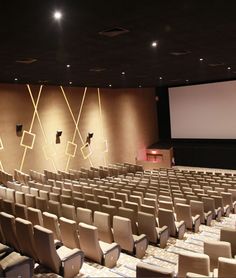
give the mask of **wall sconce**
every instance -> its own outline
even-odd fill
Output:
[[[86,140],[86,143],[90,145],[91,141],[92,136],[93,138],[93,133],[88,133]]]
[[[22,137],[23,133],[23,125],[21,124],[16,124],[16,134],[18,137]]]
[[[60,144],[61,143],[60,138],[62,134],[62,130],[57,130],[56,135],[56,144]]]

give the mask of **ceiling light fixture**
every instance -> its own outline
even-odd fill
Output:
[[[59,21],[62,17],[62,13],[59,11],[55,11],[54,14],[54,19]]]
[[[110,85],[109,83],[109,87],[112,87],[111,83]]]
[[[189,80],[187,79],[184,81],[189,82]]]
[[[159,79],[162,80],[163,79],[160,75]]]
[[[67,64],[66,67],[69,68],[70,68],[70,64]]]
[[[203,58],[198,59],[201,61],[203,61]]]
[[[18,81],[18,78],[14,78],[14,81]]]
[[[231,67],[227,67],[228,70],[231,70]]]
[[[72,82],[72,81],[70,81],[69,83],[71,86]]]
[[[153,41],[152,43],[152,47],[157,47],[158,44],[157,41]]]
[[[125,75],[125,72],[123,70],[122,75]]]
[[[140,85],[137,87],[141,88],[143,86]]]

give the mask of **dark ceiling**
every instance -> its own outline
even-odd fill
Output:
[[[110,84],[114,87],[153,87],[165,85],[170,86],[236,79],[236,2],[229,0],[195,0],[176,1],[166,0],[161,1],[121,0],[66,0],[62,1],[38,0],[0,0],[0,82],[37,83],[69,85],[71,81],[73,85],[97,87],[106,87]],[[119,27],[130,31],[118,36],[110,37],[98,34],[102,31]],[[62,11],[63,16],[60,22],[54,20],[52,13],[56,10]],[[154,40],[159,44],[154,49],[151,45]],[[70,68],[65,67],[69,64]]]

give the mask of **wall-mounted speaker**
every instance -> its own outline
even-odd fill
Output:
[[[23,133],[23,125],[21,124],[16,124],[16,135],[19,137],[21,137]]]
[[[60,138],[62,134],[62,130],[57,130],[56,135],[56,144],[60,144],[61,142]]]

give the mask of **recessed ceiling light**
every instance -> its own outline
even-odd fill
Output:
[[[125,75],[125,72],[124,71],[120,74]]]
[[[203,58],[198,59],[201,61],[203,61]]]
[[[111,83],[110,85],[109,83],[109,87],[112,87]]]
[[[54,19],[56,20],[60,20],[62,17],[62,13],[59,11],[55,11],[54,14]]]
[[[70,81],[69,83],[71,86],[72,82],[72,81]]]
[[[153,41],[152,43],[152,47],[157,47],[158,44],[157,41]]]
[[[14,78],[14,81],[18,81],[18,78]]]
[[[66,67],[69,68],[70,68],[70,64],[67,64]]]
[[[227,67],[228,70],[231,70],[231,67]]]
[[[163,79],[160,75],[159,79],[162,80]]]
[[[184,81],[189,82],[189,80],[187,79]]]
[[[143,86],[140,85],[137,87],[141,88]]]

